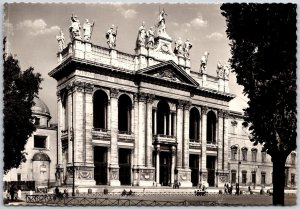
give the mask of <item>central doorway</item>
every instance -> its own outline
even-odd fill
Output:
[[[96,185],[106,185],[107,183],[107,147],[101,147],[98,146],[94,147],[94,167],[95,165],[94,172],[94,178],[96,182]]]
[[[199,155],[191,154],[189,158],[189,166],[191,170],[191,176],[192,186],[197,186],[199,182]]]
[[[119,168],[120,166],[119,174],[119,178],[121,185],[131,185],[131,151],[130,149],[126,149],[120,148],[119,151]]]
[[[171,182],[171,153],[169,152],[160,152],[160,182],[161,186],[169,186]]]
[[[207,166],[208,178],[207,180],[210,187],[214,187],[215,185],[215,165],[216,157],[214,156],[207,156]]]

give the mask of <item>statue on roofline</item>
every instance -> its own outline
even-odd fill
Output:
[[[145,46],[146,44],[146,35],[145,22],[143,21],[141,26],[140,27],[138,31],[138,34],[136,42],[136,46],[137,48],[141,46]]]
[[[218,61],[217,68],[217,74],[218,78],[227,79],[227,80],[229,79],[229,75],[230,71],[229,66],[228,64],[224,64],[224,65],[220,63],[222,62]]]
[[[147,47],[154,47],[154,32],[153,27],[149,27],[151,28],[148,30],[146,34],[147,40]]]
[[[183,57],[184,53],[184,49],[183,48],[184,44],[182,40],[181,41],[181,37],[179,37],[177,41],[176,39],[175,42],[174,54],[178,56],[178,55],[182,55]]]
[[[165,21],[165,16],[167,16],[167,13],[166,15],[164,8],[161,12],[160,10],[159,16],[159,20],[157,28],[158,28],[158,32],[160,33],[164,33],[166,32]]]
[[[91,39],[92,34],[93,30],[93,28],[95,23],[93,20],[93,23],[89,23],[89,21],[87,18],[86,21],[83,25],[83,29],[84,33],[83,37],[84,41],[90,41]]]
[[[117,31],[118,27],[117,26],[115,30],[115,26],[113,24],[107,32],[106,35],[108,47],[111,49],[114,49],[116,47],[116,43]]]
[[[206,51],[205,51],[203,56],[201,57],[200,64],[200,72],[201,74],[205,74],[206,73],[206,69],[208,60],[208,55],[210,54]]]
[[[64,48],[65,39],[64,36],[64,32],[63,34],[62,30],[60,30],[60,35],[57,35],[56,38],[58,42],[59,52],[62,52]]]
[[[73,41],[75,39],[80,39],[81,41],[81,35],[80,31],[81,27],[80,22],[77,18],[77,16],[72,13],[71,20],[71,26],[69,28],[70,35],[70,39]]]
[[[187,39],[184,44],[184,56],[187,58],[189,58],[190,55],[189,52],[192,47],[192,45],[190,41],[188,40],[190,39]]]

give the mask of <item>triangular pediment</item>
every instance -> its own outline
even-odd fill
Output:
[[[186,84],[194,86],[198,86],[199,84],[195,80],[173,61],[167,61],[139,70],[137,73],[141,75],[150,76],[158,79],[175,82],[183,84]]]

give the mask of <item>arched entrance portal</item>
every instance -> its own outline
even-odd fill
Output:
[[[119,168],[120,166],[119,174],[119,178],[121,185],[131,185],[131,151],[130,149],[126,149],[120,148],[119,151]]]
[[[101,147],[98,146],[94,147],[94,167],[95,165],[94,172],[94,178],[96,182],[96,185],[106,185],[107,183],[107,147]]]
[[[193,186],[197,186],[199,182],[199,155],[191,154],[189,158],[189,166],[191,170],[191,178],[192,184]]]
[[[208,178],[207,180],[210,187],[214,187],[215,185],[215,167],[216,157],[214,156],[207,156],[207,166]]]
[[[171,183],[171,153],[169,152],[160,152],[160,182],[161,186],[169,186]]]

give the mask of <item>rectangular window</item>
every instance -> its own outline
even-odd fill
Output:
[[[291,185],[294,186],[295,184],[295,174],[293,173],[291,173]]]
[[[236,171],[232,171],[231,176],[231,183],[236,183]]]
[[[236,158],[237,150],[235,149],[231,149],[231,158],[232,160],[236,160]]]
[[[40,118],[35,117],[34,122],[35,125],[38,126],[40,125]]]
[[[243,161],[247,161],[247,149],[242,148],[242,159]]]
[[[257,150],[252,150],[252,161],[255,162],[257,161]]]
[[[21,174],[19,172],[17,175],[17,181],[21,181]]]
[[[266,176],[265,172],[262,172],[261,175],[261,185],[265,185],[265,180]]]
[[[261,152],[262,160],[262,162],[266,162],[266,152]]]
[[[256,184],[256,172],[252,172],[252,183],[255,184]]]
[[[246,184],[247,182],[247,172],[242,172],[242,184]]]
[[[45,136],[35,135],[34,138],[34,148],[40,148],[45,149],[47,144],[46,145],[47,140],[47,136]]]

